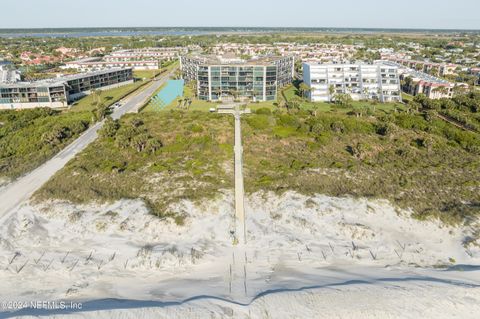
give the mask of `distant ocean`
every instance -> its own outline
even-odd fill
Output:
[[[151,28],[63,28],[29,29],[0,29],[0,37],[9,38],[36,37],[72,38],[81,37],[92,37],[143,36],[189,36],[215,34],[247,34],[270,33],[333,33],[363,34],[386,33],[419,33],[423,34],[428,33],[436,34],[441,33],[456,34],[475,33],[479,33],[480,30],[443,30],[437,29],[433,30],[429,29],[380,29],[358,28],[272,28],[254,27],[250,28],[246,27],[201,27],[197,28],[191,27],[177,27],[173,28],[161,27],[153,27]]]

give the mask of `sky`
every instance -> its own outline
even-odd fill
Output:
[[[197,26],[228,27],[236,26],[243,27],[334,27],[357,28],[416,28],[439,29],[480,29],[480,0],[327,0],[206,0],[84,0],[78,1],[56,0],[2,0],[0,6],[0,28],[95,27],[148,27]]]

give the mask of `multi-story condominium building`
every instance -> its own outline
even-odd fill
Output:
[[[13,64],[7,61],[4,61],[0,60],[0,83],[8,83],[17,82],[21,80],[21,76],[20,71],[17,70]]]
[[[310,88],[308,95],[311,101],[333,101],[336,94],[349,94],[354,100],[371,99],[375,99],[384,102],[390,102],[401,101],[400,81],[397,67],[384,64],[383,61],[377,61],[373,64],[325,64],[303,63],[303,80]]]
[[[407,67],[402,64],[396,62],[388,61],[387,64],[398,67],[399,71],[399,76],[402,84],[401,87],[404,92],[414,96],[419,94],[423,94],[431,99],[450,98],[453,96],[453,91],[455,84],[426,73]]]
[[[423,94],[430,99],[453,98],[453,90],[455,86],[454,84],[446,81],[437,79],[433,80],[425,79],[421,77],[412,77],[412,82],[408,85],[403,85],[403,90],[407,93],[415,96],[419,94]],[[400,79],[404,80],[406,74],[402,74]]]
[[[108,69],[111,68],[132,68],[135,70],[157,70],[159,67],[159,61],[155,60],[116,60],[106,61],[101,58],[95,57],[93,58],[87,58],[75,61],[66,62],[66,64],[60,68],[65,69],[75,69],[81,72],[88,72]]]
[[[214,46],[212,49],[213,54],[220,55],[230,54],[255,56],[264,55],[295,56],[296,59],[314,61],[341,61],[350,60],[358,48],[358,46],[338,44],[323,44],[313,43],[309,44],[289,43],[259,44],[231,43],[222,43]]]
[[[0,83],[10,83],[17,82],[21,80],[21,75],[19,71],[15,69],[1,69],[0,67]]]
[[[199,99],[208,100],[220,100],[226,97],[233,97],[249,99],[255,101],[260,101],[275,100],[277,96],[278,88],[286,85],[292,82],[294,74],[294,57],[276,57],[270,56],[245,60],[237,58],[228,58],[205,56],[199,56],[195,57],[187,56],[182,56],[180,60],[183,79],[187,81],[195,81],[197,92]]]
[[[163,48],[152,48],[132,49],[115,51],[110,54],[103,57],[91,57],[69,62],[60,68],[67,69],[75,69],[81,72],[85,72],[102,70],[110,68],[132,68],[135,70],[156,70],[160,68],[161,62],[176,59],[182,54],[186,54],[188,52],[188,48],[180,47],[167,47]]]
[[[476,67],[472,68],[469,68],[468,70],[469,74],[471,74],[478,77],[477,78],[476,84],[479,85],[480,85],[480,67]]]
[[[24,82],[0,83],[0,109],[34,108],[37,107],[50,107],[54,108],[67,106],[71,102],[91,93],[92,90],[102,90],[116,87],[133,82],[133,73],[131,68],[125,69],[112,69],[89,73],[66,76],[53,79],[44,80],[33,82]]]
[[[394,56],[386,57],[386,60],[392,61],[412,69],[426,73],[436,76],[442,76],[454,74],[456,73],[456,69],[460,66],[459,65],[450,63],[437,63],[425,61],[411,60],[412,59],[399,58]]]
[[[158,48],[147,48],[133,49],[121,50],[113,52],[109,55],[105,57],[105,61],[126,61],[123,59],[138,60],[172,60],[176,59],[181,55],[188,53],[188,48],[182,47],[160,47]],[[120,60],[117,59],[120,58]]]

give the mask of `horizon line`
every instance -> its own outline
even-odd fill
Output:
[[[347,30],[392,30],[429,31],[475,31],[480,32],[480,28],[476,29],[455,28],[421,27],[330,27],[326,26],[318,27],[309,26],[305,27],[297,26],[287,26],[289,27],[281,26],[69,26],[67,27],[0,27],[0,30],[13,30],[11,31],[20,30],[50,30],[73,29],[156,29],[163,28],[180,29],[184,28],[193,29],[223,29],[227,28],[236,29],[282,29],[286,30],[290,29],[293,30],[297,29],[302,30],[328,29]]]

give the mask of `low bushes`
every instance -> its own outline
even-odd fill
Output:
[[[14,111],[0,111],[0,176],[11,178],[15,178],[37,167],[57,153],[64,147],[88,128],[90,117],[89,112],[67,113],[63,113],[46,108],[33,109]]]
[[[480,202],[480,157],[477,149],[479,134],[464,131],[450,124],[433,118],[428,122],[420,115],[402,113],[374,118],[322,113],[315,117],[293,112],[287,115],[262,115],[262,129],[258,131],[249,118],[245,120],[244,160],[246,169],[245,189],[248,193],[263,190],[281,192],[292,190],[307,194],[322,193],[337,196],[356,196],[388,199],[400,207],[413,209],[417,218],[439,218],[448,223],[457,223],[465,221],[471,216],[480,215],[480,210],[476,204]]]
[[[78,203],[87,203],[93,201],[105,202],[125,198],[139,198],[145,201],[153,214],[163,218],[167,217],[183,223],[183,216],[176,216],[169,212],[168,206],[183,199],[196,200],[217,195],[220,189],[233,188],[233,176],[226,174],[225,165],[232,165],[233,135],[232,118],[213,115],[208,113],[175,111],[175,112],[144,113],[123,116],[120,121],[106,120],[106,124],[100,132],[100,137],[60,171],[35,194],[36,200],[63,199]]]

